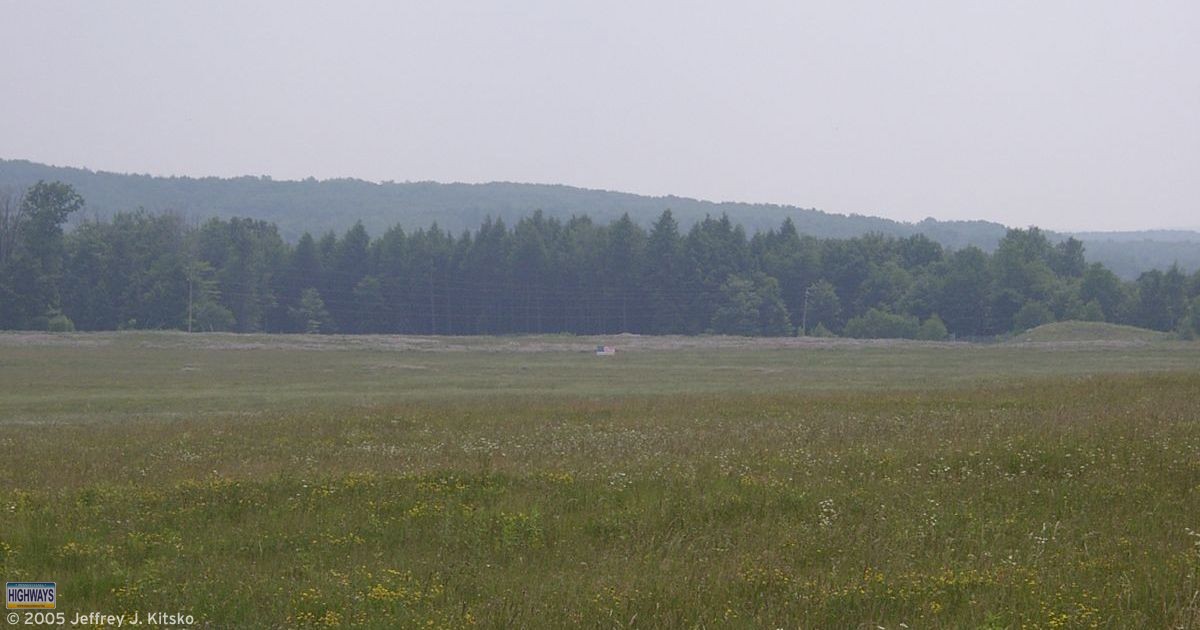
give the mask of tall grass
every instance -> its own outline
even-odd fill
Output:
[[[123,416],[120,421],[7,426],[0,438],[0,569],[8,580],[55,580],[63,611],[183,611],[214,627],[782,627],[841,628],[1195,627],[1200,620],[1200,373],[1042,378],[934,390],[659,394],[619,398],[500,395],[225,415]]]

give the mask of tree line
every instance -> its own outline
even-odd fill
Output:
[[[1058,320],[1107,321],[1190,335],[1200,332],[1200,273],[1152,270],[1127,283],[1100,264],[1086,264],[1079,240],[1052,243],[1038,228],[1010,229],[993,254],[971,246],[950,251],[921,234],[900,238],[874,234],[842,240],[801,235],[789,219],[776,229],[749,234],[726,215],[705,218],[683,232],[668,209],[647,230],[626,216],[603,225],[581,215],[563,221],[535,212],[511,225],[488,218],[477,229],[451,234],[436,225],[408,232],[397,226],[372,239],[360,222],[343,234],[302,235],[295,244],[284,241],[273,223],[249,219],[215,219],[193,226],[178,215],[132,211],[62,229],[67,217],[83,208],[83,200],[68,184],[40,182],[20,194],[0,195],[0,328],[58,330],[165,329],[252,332],[463,334],[559,333],[596,334],[627,332],[648,334],[831,335],[941,339],[1000,335]]]

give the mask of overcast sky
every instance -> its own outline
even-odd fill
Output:
[[[266,174],[279,179],[350,176],[372,180],[503,181],[538,182],[707,199],[782,203],[907,220],[980,218],[1059,229],[1200,228],[1200,2],[980,2],[953,0],[942,2],[534,2],[65,2],[0,0],[0,156],[113,171],[190,175]]]

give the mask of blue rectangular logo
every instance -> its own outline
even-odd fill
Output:
[[[56,582],[6,582],[6,609],[54,609],[56,605]]]

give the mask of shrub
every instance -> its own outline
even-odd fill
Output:
[[[46,328],[49,332],[73,332],[76,330],[72,320],[63,313],[59,312],[51,315],[47,321]]]
[[[945,340],[949,335],[948,331],[943,321],[935,314],[924,321],[918,330],[916,338],[921,340],[938,341]]]
[[[822,323],[818,323],[813,329],[809,335],[809,336],[823,338],[832,338],[838,336]]]
[[[920,327],[917,319],[913,316],[892,314],[872,307],[864,315],[850,319],[846,324],[843,331],[845,336],[856,338],[901,338],[912,339],[917,337]]]
[[[195,308],[193,326],[196,331],[229,331],[234,329],[236,322],[234,315],[228,308],[214,302],[206,301]]]
[[[1189,340],[1193,340],[1200,336],[1200,295],[1192,300],[1189,306],[1188,311],[1180,320],[1177,327],[1177,331],[1182,339]]]

